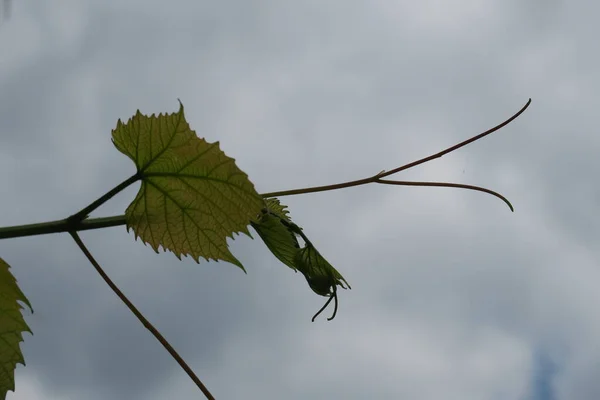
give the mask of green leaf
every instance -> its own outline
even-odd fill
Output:
[[[22,333],[26,331],[32,333],[25,321],[21,313],[22,306],[18,302],[20,301],[28,306],[33,313],[33,310],[28,300],[17,285],[16,280],[9,270],[10,266],[0,257],[0,399],[5,400],[8,390],[15,391],[14,373],[17,363],[25,364],[19,343],[23,341]]]
[[[296,266],[303,274],[312,290],[316,293],[323,296],[331,296],[334,292],[334,287],[337,285],[345,289],[351,287],[343,277],[316,249],[309,241],[306,246],[299,251],[296,256]]]
[[[281,262],[296,271],[295,258],[299,248],[299,244],[295,233],[291,232],[281,221],[282,220],[291,222],[285,205],[281,205],[278,199],[274,198],[270,198],[265,200],[267,207],[262,210],[262,214],[257,222],[253,222],[252,226],[256,231],[269,249]]]
[[[234,159],[225,155],[219,148],[219,142],[209,143],[198,137],[185,120],[182,103],[177,113],[147,117],[139,112],[125,123],[118,121],[117,126],[112,132],[112,140],[117,149],[133,160],[142,183],[139,192],[126,211],[127,230],[132,228],[136,236],[152,246],[157,253],[159,246],[171,251],[181,260],[181,255],[191,255],[197,263],[200,257],[231,262],[244,270],[243,266],[229,251],[226,239],[240,232],[249,235],[247,227],[259,214],[265,203],[246,174],[237,167]]]
[[[312,290],[316,293],[323,296],[331,296],[336,285],[346,289],[345,285],[350,286],[341,275],[317,250],[298,225],[292,222],[285,205],[280,204],[279,200],[275,198],[265,199],[267,206],[263,211],[260,219],[252,225],[272,253],[283,263],[294,270],[302,272]],[[302,237],[305,243],[304,247],[300,248],[297,235]]]
[[[273,214],[281,219],[283,219],[288,222],[292,222],[289,216],[289,212],[286,205],[282,205],[279,200],[280,199],[274,198],[265,199],[266,209],[268,213]]]

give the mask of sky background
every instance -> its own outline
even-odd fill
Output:
[[[155,253],[122,227],[82,232],[84,243],[117,284],[181,354],[217,399],[597,400],[600,396],[600,231],[599,140],[597,126],[600,60],[597,49],[599,5],[590,1],[248,1],[116,1],[64,0],[47,2],[14,0],[10,20],[0,23],[0,137],[1,227],[61,219],[83,208],[135,172],[133,162],[114,148],[109,137],[119,118],[128,119],[139,109],[145,114],[177,111],[180,98],[192,129],[209,142],[220,141],[222,149],[247,173],[260,193],[334,183],[370,176],[437,152],[502,122],[532,98],[531,108],[505,129],[449,155],[393,177],[397,179],[459,182],[485,186],[506,195],[516,208],[513,214],[498,198],[468,190],[371,185],[330,192],[281,198],[295,220],[353,288],[340,293],[339,315],[329,323],[330,308],[312,324],[310,319],[326,300],[312,292],[301,274],[295,274],[271,255],[261,240],[240,236],[228,243],[249,273],[227,263],[180,261],[171,253]],[[9,400],[191,399],[204,397],[177,364],[104,283],[67,233],[0,241],[0,253],[34,307],[34,314],[23,312],[34,335],[25,334],[21,347],[27,364],[16,369],[16,392],[8,395]],[[140,187],[135,184],[93,213],[92,217],[122,215]]]

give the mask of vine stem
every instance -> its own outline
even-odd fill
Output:
[[[334,190],[373,183],[409,186],[431,186],[459,188],[484,192],[496,196],[505,202],[513,212],[514,209],[510,202],[503,196],[496,192],[482,187],[456,183],[400,181],[384,180],[383,178],[443,156],[484,137],[504,127],[521,115],[531,104],[531,97],[524,106],[513,116],[496,126],[486,131],[448,148],[439,152],[389,171],[383,171],[373,176],[361,179],[336,184],[264,193],[260,194],[263,198],[296,195]],[[89,219],[85,217],[93,210],[123,189],[140,178],[136,173],[86,208],[66,219],[34,224],[14,226],[0,228],[0,239],[73,231],[79,231],[125,225],[126,221],[125,215]]]
[[[138,319],[153,335],[163,346],[177,362],[209,400],[215,400],[213,396],[184,360],[162,335],[143,315],[133,304],[108,276],[91,254],[80,238],[76,231],[69,231],[69,233],[90,262],[106,283],[121,300]]]
[[[518,112],[508,119],[492,128],[488,130],[457,144],[439,152],[386,172],[385,170],[373,176],[366,178],[336,184],[281,191],[261,194],[264,197],[277,197],[310,193],[340,189],[372,183],[378,183],[417,186],[440,186],[457,187],[486,192],[494,195],[500,198],[508,204],[510,208],[514,211],[512,205],[503,197],[497,193],[477,186],[457,184],[447,184],[428,182],[388,181],[381,181],[382,178],[413,167],[443,156],[444,155],[456,150],[484,137],[502,128],[514,120],[526,110],[532,102],[530,97],[527,102]]]
[[[130,177],[96,200],[88,206],[76,213],[67,218],[68,220],[73,221],[81,221],[87,218],[89,214],[123,190],[140,179],[139,173],[137,173]]]

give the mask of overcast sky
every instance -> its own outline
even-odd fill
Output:
[[[329,323],[330,308],[312,324],[310,319],[326,300],[312,292],[301,274],[295,274],[271,255],[259,238],[240,236],[229,245],[248,273],[228,263],[180,261],[171,253],[156,254],[122,227],[82,232],[82,239],[115,282],[183,356],[217,399],[597,400],[600,396],[600,232],[599,139],[597,126],[600,60],[597,49],[599,6],[591,1],[249,1],[166,1],[14,0],[10,19],[0,24],[0,227],[61,219],[83,208],[135,172],[133,162],[114,148],[109,137],[118,119],[129,119],[138,109],[145,114],[178,111],[180,98],[192,129],[233,157],[261,193],[359,179],[434,153],[502,122],[532,98],[531,108],[506,128],[459,151],[394,177],[400,179],[458,182],[485,186],[506,195],[516,208],[514,214],[495,196],[455,189],[368,185],[339,191],[280,198],[318,249],[345,277],[353,289],[339,292],[339,315]],[[67,233],[0,241],[0,252],[35,310],[23,314],[35,335],[25,334],[21,347],[27,364],[16,369],[16,392],[8,395],[9,400],[152,400],[204,398],[191,380],[105,284]],[[123,214],[139,188],[137,183],[93,213],[93,217]]]

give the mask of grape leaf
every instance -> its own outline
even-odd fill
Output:
[[[117,149],[133,160],[142,183],[139,192],[126,211],[127,230],[132,228],[136,236],[152,246],[157,253],[160,246],[171,251],[181,260],[181,255],[191,255],[197,263],[200,257],[231,262],[244,270],[243,266],[229,251],[226,239],[236,233],[244,233],[250,236],[247,227],[265,207],[265,203],[246,174],[237,167],[234,159],[225,155],[219,148],[219,142],[209,143],[197,136],[185,119],[182,102],[177,113],[146,116],[139,111],[125,123],[118,121],[117,126],[112,132],[112,140]]]
[[[292,222],[289,216],[289,212],[286,205],[282,205],[279,200],[280,199],[274,198],[270,198],[266,199],[265,198],[266,210],[270,213],[275,215],[281,219],[283,219],[288,222]]]
[[[296,272],[295,259],[299,246],[295,233],[289,231],[288,228],[281,223],[281,219],[291,222],[286,209],[285,211],[286,206],[280,204],[278,199],[274,198],[270,198],[265,200],[267,207],[263,209],[259,221],[252,223],[252,226],[256,231],[269,249],[276,258]]]
[[[21,333],[27,331],[32,333],[22,316],[21,311],[22,307],[18,302],[20,301],[28,306],[33,313],[33,310],[28,300],[17,285],[16,280],[9,270],[10,266],[0,257],[0,400],[6,399],[7,391],[15,391],[14,373],[17,363],[25,364],[24,359],[19,344],[23,339]]]
[[[316,249],[309,241],[305,247],[300,250],[296,256],[296,266],[303,274],[312,290],[316,293],[322,296],[331,296],[334,292],[334,287],[337,285],[345,289],[351,287],[343,277]]]
[[[305,277],[309,285],[314,292],[323,296],[331,296],[336,285],[340,286],[345,289],[350,286],[343,277],[317,250],[298,225],[292,222],[284,205],[280,204],[279,199],[271,198],[265,201],[267,205],[258,221],[251,224],[272,253],[284,264],[296,271],[300,271]],[[302,237],[305,243],[304,247],[300,248],[297,235]]]

